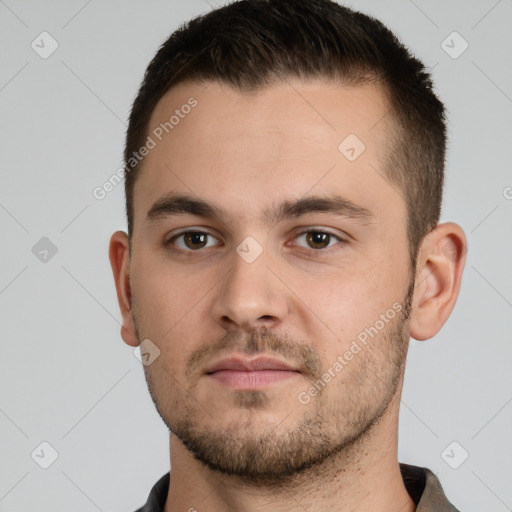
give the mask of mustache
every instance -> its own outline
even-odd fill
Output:
[[[302,373],[316,380],[323,374],[321,359],[317,351],[309,345],[296,339],[285,333],[281,334],[267,328],[261,328],[249,333],[245,333],[238,331],[230,331],[217,341],[198,348],[190,355],[186,368],[186,374],[189,379],[200,375],[207,364],[223,354],[227,355],[233,352],[239,352],[247,355],[264,354],[269,356],[273,354],[282,356],[290,363],[297,367]]]

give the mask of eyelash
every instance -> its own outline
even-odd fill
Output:
[[[293,240],[311,233],[324,234],[328,235],[338,241],[338,243],[345,244],[349,242],[347,240],[332,232],[320,229],[310,229],[298,233]],[[166,242],[165,243],[166,246],[174,246],[174,242],[185,235],[190,234],[197,234],[204,235],[216,239],[212,234],[206,231],[198,230],[188,230],[175,235]],[[338,244],[333,244],[323,248],[317,249],[297,246],[308,252],[311,257],[319,257],[323,254],[330,253],[330,249]],[[173,247],[173,251],[185,253],[194,253],[201,252],[205,247],[195,250],[187,248],[186,249]]]

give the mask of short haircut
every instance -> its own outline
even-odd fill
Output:
[[[143,162],[128,166],[131,157],[144,145],[148,135],[150,117],[157,103],[168,90],[179,83],[204,83],[210,81],[226,84],[240,92],[253,92],[290,79],[317,80],[340,84],[358,85],[370,82],[380,85],[387,98],[389,110],[383,121],[390,135],[390,143],[382,157],[386,178],[404,198],[407,210],[407,232],[411,267],[415,268],[418,249],[424,236],[438,224],[442,203],[446,141],[444,106],[433,91],[432,81],[422,62],[415,58],[393,33],[378,20],[329,0],[242,0],[231,3],[185,23],[164,42],[149,65],[131,110],[125,145],[125,176],[126,210],[130,240],[133,232],[133,187]]]

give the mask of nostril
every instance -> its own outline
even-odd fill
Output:
[[[236,325],[236,322],[235,322],[230,318],[228,316],[224,315],[223,317],[222,315],[221,321],[226,324],[231,325]]]

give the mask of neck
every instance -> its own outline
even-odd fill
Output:
[[[253,486],[232,476],[213,471],[195,459],[179,440],[171,434],[170,449],[172,466],[169,491],[164,512],[193,511],[223,512],[229,510],[234,512],[303,511],[341,510],[345,512],[367,510],[374,512],[414,512],[415,506],[405,487],[401,476],[397,455],[398,409],[400,389],[383,417],[363,438],[349,448],[319,465],[295,475],[282,485],[269,487]]]

